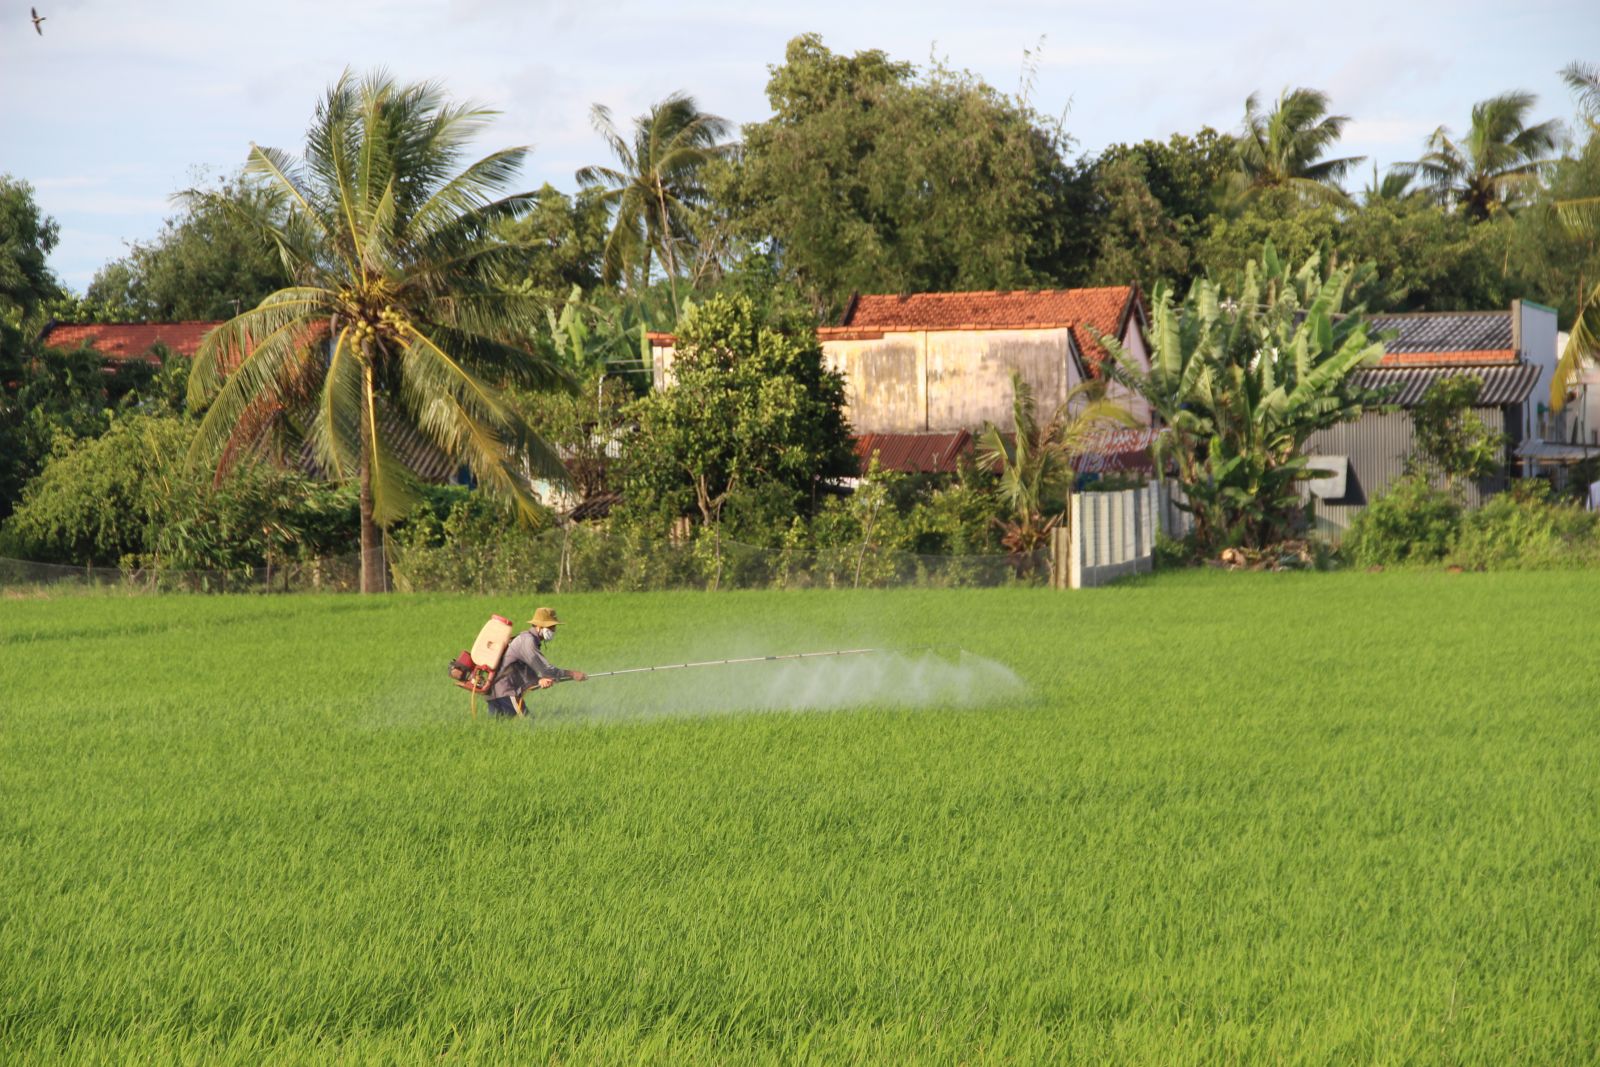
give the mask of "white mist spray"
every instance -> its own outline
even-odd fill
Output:
[[[795,712],[870,707],[907,709],[973,707],[1017,696],[1026,688],[1016,674],[999,662],[964,652],[949,654],[887,652],[847,656],[748,663],[597,678],[588,683],[560,686],[558,690],[528,693],[528,711],[536,717],[576,718],[722,714],[745,712]]]

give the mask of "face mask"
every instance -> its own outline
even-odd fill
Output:
[[[555,629],[548,627],[540,627],[535,630],[536,636],[538,636],[541,642],[547,642],[553,640],[555,633]]]

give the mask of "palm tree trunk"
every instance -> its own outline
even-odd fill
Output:
[[[373,518],[372,476],[368,446],[366,440],[368,431],[366,420],[362,419],[362,452],[359,481],[360,551],[360,590],[363,594],[387,591],[386,562],[384,558],[382,531]]]
[[[673,238],[670,215],[667,209],[664,193],[658,178],[656,185],[656,190],[661,219],[660,237],[662,244],[662,259],[669,283],[669,291],[675,319],[679,312],[679,305],[676,284],[678,270],[676,258],[671,246]]]

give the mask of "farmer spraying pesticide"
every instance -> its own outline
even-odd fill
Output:
[[[505,650],[488,692],[488,709],[496,716],[515,716],[520,715],[525,692],[532,688],[548,689],[558,681],[585,681],[587,676],[581,671],[561,669],[552,665],[543,653],[543,646],[554,638],[560,621],[555,611],[547,607],[536,608],[527,630],[512,638]]]

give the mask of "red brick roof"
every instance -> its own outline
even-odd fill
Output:
[[[218,321],[189,321],[182,322],[135,324],[85,323],[52,323],[44,333],[41,340],[45,346],[62,349],[73,349],[89,346],[110,360],[142,359],[150,362],[156,362],[151,350],[158,344],[184,356],[192,357],[209,331],[222,323]]]
[[[1380,360],[1380,366],[1438,366],[1492,364],[1513,364],[1517,362],[1517,353],[1513,348],[1488,350],[1469,350],[1426,352],[1386,352]]]
[[[973,330],[1069,328],[1080,351],[1091,364],[1098,364],[1106,354],[1096,335],[1121,336],[1139,295],[1133,286],[1056,290],[894,294],[863,294],[853,298],[839,327],[818,330],[822,339],[851,339],[846,331],[857,334],[874,331]]]

